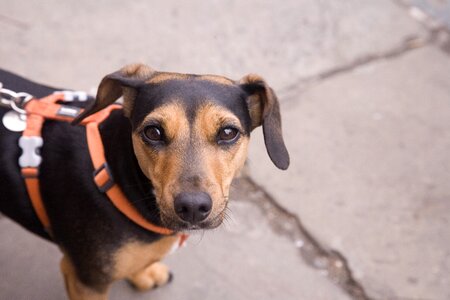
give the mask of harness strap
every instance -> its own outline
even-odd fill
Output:
[[[122,108],[118,105],[111,105],[99,112],[102,113],[98,118],[92,115],[95,120],[97,121],[87,120],[86,129],[88,146],[92,161],[95,169],[93,174],[94,176],[94,180],[101,192],[105,192],[115,207],[121,211],[127,217],[137,224],[146,229],[163,235],[169,235],[174,232],[166,228],[155,225],[147,221],[127,199],[118,185],[114,181],[110,170],[105,158],[104,149],[99,130],[98,125],[109,115],[112,110]]]
[[[26,187],[31,200],[32,205],[35,211],[45,230],[50,234],[50,222],[42,201],[39,184],[39,180],[37,176],[37,168],[22,168],[22,175],[27,177],[25,177],[25,181]]]
[[[26,127],[19,142],[23,152],[19,159],[19,163],[22,168],[21,171],[31,202],[32,206],[45,230],[45,231],[51,235],[51,231],[50,222],[42,200],[38,176],[39,172],[38,168],[41,162],[41,158],[35,161],[28,159],[31,155],[36,155],[37,151],[42,145],[42,128],[46,118],[40,114],[51,115],[51,110],[43,108],[43,104],[47,106],[51,103],[55,103],[63,98],[63,94],[53,94],[41,99],[40,101],[31,100],[26,106],[27,113],[27,122]],[[39,141],[40,139],[40,145],[33,148],[25,148],[24,143],[33,138]],[[31,111],[39,112],[39,114],[35,113],[31,113]],[[36,106],[35,103],[43,103]]]
[[[46,119],[65,121],[72,121],[74,117],[80,113],[82,109],[56,103],[57,101],[64,100],[64,94],[61,93],[48,96],[39,100],[35,99],[29,101],[25,107],[27,114],[27,125],[19,142],[23,152],[19,160],[21,170],[32,205],[40,221],[48,233],[51,234],[51,225],[43,203],[39,185],[38,168],[41,162],[41,158],[38,154],[38,149],[43,145],[42,136],[42,128]],[[98,112],[89,116],[80,123],[86,126],[86,130],[88,146],[89,151],[94,168],[93,179],[100,191],[106,194],[115,207],[136,224],[150,231],[164,235],[170,235],[174,233],[172,230],[153,224],[144,218],[132,204],[128,200],[120,188],[114,181],[113,177],[105,157],[103,145],[99,129],[99,125],[110,115],[113,110],[121,109],[121,106],[113,104]]]

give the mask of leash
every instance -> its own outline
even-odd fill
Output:
[[[42,198],[39,185],[39,167],[43,159],[39,154],[39,149],[43,146],[42,129],[45,120],[53,120],[70,122],[84,109],[57,103],[61,101],[74,101],[77,92],[57,92],[44,98],[38,99],[26,93],[15,93],[2,87],[0,82],[0,105],[9,107],[13,109],[4,115],[3,122],[4,126],[13,131],[20,131],[24,127],[22,135],[19,139],[19,145],[22,150],[22,154],[19,158],[19,164],[32,205],[40,221],[47,232],[51,235],[51,225]],[[113,178],[111,171],[105,157],[104,148],[99,129],[99,125],[110,116],[112,111],[122,109],[121,105],[113,104],[97,112],[82,120],[81,125],[85,126],[89,151],[94,168],[93,179],[100,192],[105,193],[114,206],[128,218],[136,224],[145,229],[163,235],[171,235],[175,233],[171,230],[154,224],[145,219],[126,197]],[[180,247],[188,236],[180,233]],[[15,117],[5,117],[9,112],[16,113]],[[88,97],[81,97],[79,101],[86,101]]]

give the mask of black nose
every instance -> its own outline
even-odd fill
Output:
[[[207,193],[203,192],[184,192],[179,194],[175,197],[174,204],[175,211],[179,217],[183,220],[188,222],[192,224],[196,224],[202,221],[207,218],[211,211],[212,205],[212,201],[210,197]]]

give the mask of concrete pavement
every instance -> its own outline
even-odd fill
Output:
[[[450,75],[450,57],[438,49],[427,47],[403,55],[395,60],[375,62],[316,84],[303,92],[299,102],[286,102],[283,111],[287,138],[293,151],[292,166],[287,172],[274,176],[262,166],[269,163],[259,140],[250,157],[259,163],[249,164],[253,176],[260,183],[272,183],[267,187],[280,203],[300,215],[304,223],[318,238],[346,255],[357,279],[361,281],[369,293],[378,299],[416,298],[423,299],[445,299],[449,297],[450,276],[450,238],[448,231],[450,204],[448,200],[450,171],[450,133],[450,108],[449,103]]]
[[[277,171],[267,158],[259,129],[253,135],[247,176],[235,183],[231,220],[220,229],[194,237],[189,246],[167,259],[176,274],[173,284],[147,294],[137,294],[123,282],[115,284],[110,299],[442,299],[450,299],[450,239],[448,233],[450,206],[450,156],[448,152],[450,144],[450,62],[448,33],[444,27],[429,27],[428,18],[417,20],[417,10],[412,15],[408,5],[426,1],[293,0],[279,1],[99,1],[0,1],[2,8],[0,15],[0,67],[50,85],[88,90],[97,85],[102,76],[129,62],[142,61],[158,69],[194,73],[218,73],[237,79],[248,73],[260,73],[280,96],[286,143],[291,153],[292,165],[288,172]],[[0,221],[0,299],[63,299],[65,294],[58,270],[59,253],[55,247],[35,238],[3,217]]]

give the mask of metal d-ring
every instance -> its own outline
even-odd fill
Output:
[[[0,81],[0,98],[1,102],[0,103],[7,106],[10,106],[12,109],[20,114],[24,114],[27,112],[23,109],[25,105],[25,104],[32,99],[33,99],[33,96],[27,93],[23,92],[21,92],[17,93],[9,89],[3,88],[3,85]],[[7,97],[3,97],[4,94]]]
[[[33,96],[27,93],[23,92],[18,92],[20,93],[16,93],[16,97],[13,98],[11,103],[10,104],[12,109],[21,114],[26,114],[26,111],[23,109],[26,103],[34,98],[33,97]],[[20,100],[20,102],[18,101],[16,100]],[[23,99],[23,100],[20,99],[24,98]]]
[[[12,109],[20,114],[26,114],[26,111],[23,109],[19,107],[18,106],[15,101],[11,101],[10,105]]]

